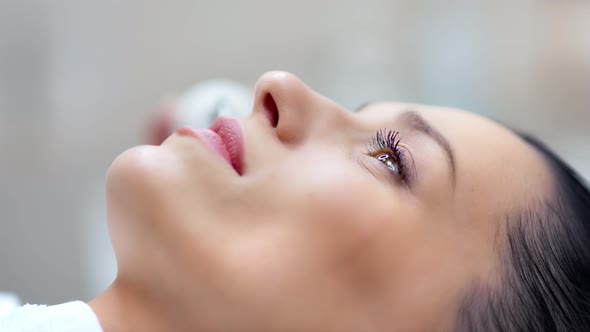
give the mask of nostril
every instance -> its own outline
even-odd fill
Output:
[[[278,108],[276,103],[274,99],[270,93],[267,93],[264,98],[263,102],[264,108],[266,113],[269,118],[272,128],[276,128],[278,124],[279,118]]]

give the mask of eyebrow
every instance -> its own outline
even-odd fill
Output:
[[[358,106],[356,107],[351,111],[356,112],[360,112],[369,106],[375,103],[374,101],[366,101],[362,103]]]
[[[417,112],[413,110],[407,110],[399,115],[398,119],[406,124],[414,130],[424,134],[436,142],[446,154],[454,187],[456,183],[456,168],[454,151],[451,145],[444,135],[426,121],[426,119]],[[359,112],[369,107],[374,102],[367,102],[356,108],[355,112]]]
[[[454,150],[448,140],[435,128],[428,123],[425,118],[415,111],[409,110],[399,115],[399,120],[407,124],[411,128],[428,136],[438,144],[446,154],[448,163],[451,171],[452,180],[454,185],[456,181],[456,170]]]

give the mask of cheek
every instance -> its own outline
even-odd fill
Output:
[[[313,164],[295,163],[293,159],[284,164],[272,181],[264,183],[275,189],[264,192],[276,194],[258,197],[273,206],[278,206],[271,219],[260,227],[252,227],[235,236],[228,247],[231,271],[241,271],[229,274],[241,277],[233,283],[242,285],[241,289],[263,289],[255,294],[258,300],[273,301],[288,301],[276,307],[294,308],[294,297],[308,304],[298,309],[301,313],[307,311],[310,302],[316,307],[336,307],[357,301],[359,296],[370,294],[379,294],[392,272],[389,253],[392,249],[391,233],[395,223],[393,211],[395,207],[388,205],[393,192],[386,190],[354,163],[340,163],[340,167],[332,168],[334,158],[323,159],[313,157]],[[282,294],[278,300],[275,294]]]
[[[289,191],[290,200],[302,203],[288,206],[296,210],[283,211],[276,218],[294,217],[287,219],[287,226],[282,228],[290,234],[276,244],[282,249],[270,251],[282,253],[279,265],[282,277],[285,273],[302,273],[294,271],[305,271],[310,274],[326,277],[318,282],[314,279],[314,285],[328,290],[334,288],[353,299],[368,294],[382,294],[391,284],[411,254],[410,246],[416,238],[416,227],[419,216],[416,206],[407,201],[407,195],[402,195],[399,188],[392,188],[380,182],[353,162],[344,163],[336,168],[326,166],[334,163],[325,160],[324,164],[305,165],[306,167],[294,167],[284,168],[285,172],[294,175],[282,178],[282,187]],[[262,243],[273,243],[273,241],[261,240]]]
[[[384,233],[389,232],[396,218],[394,211],[400,211],[401,206],[395,205],[394,191],[389,191],[358,165],[349,160],[335,163],[336,157],[324,155],[308,159],[313,160],[315,164],[297,168],[296,173],[298,177],[290,179],[289,189],[292,193],[294,200],[300,200],[302,204],[297,207],[302,211],[293,211],[292,215],[305,216],[295,221],[299,232],[308,246],[315,249],[318,257],[333,261],[348,260],[352,255],[357,256],[373,248],[385,239]]]

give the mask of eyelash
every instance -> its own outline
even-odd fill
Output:
[[[382,162],[390,171],[395,176],[404,183],[407,183],[407,173],[403,148],[399,147],[400,140],[399,136],[399,132],[387,129],[381,129],[375,133],[369,144],[368,155],[376,158]],[[392,158],[393,165],[388,165],[387,161]],[[396,167],[397,171],[391,168]]]

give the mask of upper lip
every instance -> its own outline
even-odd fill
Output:
[[[220,117],[211,125],[209,129],[215,132],[222,140],[229,155],[231,163],[233,167],[239,175],[242,175],[244,155],[244,137],[242,127],[239,120],[235,118],[225,117]]]

